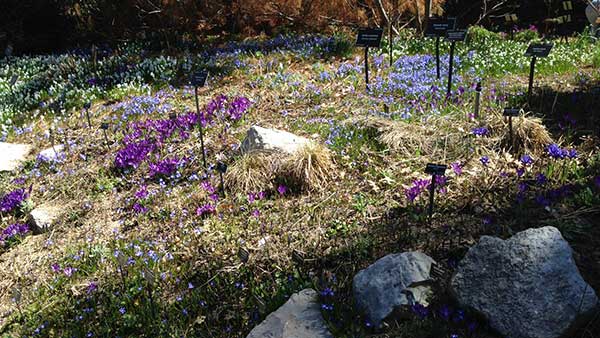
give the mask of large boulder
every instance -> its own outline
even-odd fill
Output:
[[[304,147],[311,144],[311,140],[282,130],[264,128],[257,126],[252,126],[248,131],[246,136],[239,149],[244,153],[255,151],[263,151],[284,152],[282,153],[292,154]]]
[[[62,213],[61,208],[53,205],[46,204],[40,206],[36,208],[30,212],[28,221],[35,235],[36,234],[40,234],[49,231],[56,223]]]
[[[403,252],[405,253],[387,255],[365,269],[360,271],[353,279],[353,290],[354,298],[358,308],[365,313],[375,326],[379,326],[382,320],[391,314],[395,308],[404,305],[410,305],[413,300],[422,304],[427,304],[427,299],[430,294],[430,290],[417,284],[431,280],[430,274],[431,266],[435,263],[433,259],[421,252]],[[409,299],[410,295],[415,299]]]
[[[264,321],[250,332],[247,338],[333,338],[326,325],[321,315],[317,292],[311,289],[305,289],[293,295],[284,305],[274,312],[269,315]]]
[[[0,142],[0,172],[10,171],[14,171],[20,165],[24,162],[32,150],[32,146],[25,144],[15,144]]]
[[[594,291],[581,277],[572,256],[572,250],[557,228],[551,227],[531,229],[519,233],[507,240],[487,236],[483,236],[478,243],[469,250],[466,256],[460,263],[451,283],[452,290],[461,305],[475,310],[487,317],[491,326],[506,338],[551,338],[560,337],[566,333],[579,316],[591,310],[597,305],[598,299]]]

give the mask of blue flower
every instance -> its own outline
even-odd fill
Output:
[[[536,183],[539,185],[544,185],[548,181],[546,176],[542,173],[539,173],[536,177]]]
[[[547,147],[547,151],[550,156],[555,159],[563,159],[567,154],[567,152],[559,147],[557,144],[552,144]]]
[[[472,129],[472,133],[477,136],[486,136],[489,134],[489,130],[485,127],[477,127],[479,128],[474,128]]]
[[[531,165],[533,162],[533,160],[530,155],[523,155],[520,160],[523,165]]]
[[[415,304],[411,306],[412,311],[421,319],[425,319],[429,314],[429,310],[426,307],[419,303],[415,303]]]
[[[489,163],[489,157],[487,156],[483,156],[480,158],[480,162],[485,166],[487,166]]]

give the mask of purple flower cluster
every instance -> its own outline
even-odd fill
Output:
[[[3,196],[0,200],[0,212],[6,213],[10,212],[19,207],[24,200],[28,198],[29,194],[26,190],[21,188],[22,189],[17,189]]]
[[[149,163],[149,175],[151,179],[158,175],[165,176],[170,176],[175,173],[176,170],[181,166],[185,164],[185,159],[173,158],[169,158],[153,163]]]
[[[526,155],[528,154],[524,155],[523,155],[520,160],[522,164],[526,166],[529,165],[533,164],[533,160],[530,155]]]
[[[227,111],[228,115],[231,120],[237,120],[241,119],[250,106],[251,104],[250,100],[244,97],[237,97],[231,102],[230,106]]]
[[[198,114],[191,112],[167,119],[151,119],[129,123],[127,127],[131,132],[124,137],[124,147],[117,152],[114,163],[115,167],[119,169],[136,169],[152,154],[161,148],[162,144],[176,135],[182,140],[188,139],[191,131],[200,123],[205,127],[211,124],[217,114],[221,115],[223,119],[239,120],[250,107],[251,101],[244,97],[236,97],[231,100],[226,95],[220,95],[208,103],[205,110]],[[181,159],[166,159],[153,163],[149,163],[149,174],[151,178],[157,175],[163,175],[168,176],[174,173],[185,161]]]
[[[472,134],[476,135],[477,136],[485,136],[489,135],[489,130],[485,127],[478,127],[472,129]]]
[[[231,99],[224,95],[220,95],[207,104],[206,109],[206,116],[211,117],[216,116],[223,120],[237,121],[241,119],[250,107],[251,102],[248,98],[244,97],[236,97],[230,100]]]
[[[572,159],[577,158],[577,151],[574,149],[567,149],[561,148],[556,144],[550,144],[546,149],[548,153],[552,158],[557,159],[562,159],[567,158]]]
[[[23,236],[27,234],[30,230],[29,226],[27,224],[15,223],[10,225],[6,228],[0,233],[0,245],[18,236]]]
[[[462,167],[460,162],[453,162],[455,163],[451,163],[451,165],[450,165],[456,175],[459,176],[461,175],[463,171],[462,172]]]
[[[196,213],[198,216],[202,216],[214,213],[216,210],[215,206],[211,204],[205,204],[197,208]]]
[[[405,195],[410,202],[414,202],[417,197],[426,190],[430,189],[431,181],[430,179],[418,179],[413,182],[411,187],[405,190]],[[436,176],[435,181],[436,185],[436,189],[438,189],[441,193],[445,192],[446,176]]]
[[[149,153],[155,149],[156,145],[147,140],[142,140],[142,141],[130,143],[123,148],[118,151],[115,158],[115,167],[120,168],[118,169],[136,168],[146,159]]]

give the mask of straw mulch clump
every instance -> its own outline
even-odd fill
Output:
[[[277,173],[280,179],[288,181],[290,185],[303,189],[301,190],[316,191],[323,190],[333,178],[334,168],[334,163],[330,151],[322,145],[309,144],[298,151],[282,159],[280,169]]]
[[[262,191],[274,191],[281,182],[294,191],[319,191],[325,189],[334,176],[335,165],[330,150],[323,146],[312,143],[291,154],[282,154],[269,151],[254,151],[241,155],[229,169],[224,178],[225,182],[225,188],[235,193],[244,193]]]
[[[525,153],[540,154],[545,151],[546,147],[553,142],[552,138],[549,132],[543,124],[540,118],[524,115],[517,117],[513,117],[512,121],[513,129],[512,143],[511,144],[508,118],[504,117],[499,113],[490,115],[489,123],[492,133],[496,134],[501,140],[501,145],[508,148],[511,148],[514,153]]]
[[[280,158],[281,156],[272,152],[260,151],[256,151],[241,155],[237,160],[228,170],[225,175],[224,180],[225,189],[238,193],[265,191],[272,189],[276,173],[281,162]]]
[[[441,117],[433,116],[428,118],[427,123],[410,123],[378,117],[369,117],[353,118],[346,121],[346,125],[355,125],[373,131],[379,143],[385,146],[395,154],[407,158],[420,158],[424,161],[429,161],[435,159],[455,160],[465,157],[471,145],[469,139],[465,134],[464,130],[460,129],[461,124],[453,120]]]

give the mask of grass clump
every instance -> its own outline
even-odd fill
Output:
[[[225,183],[225,188],[237,194],[251,191],[258,192],[262,191],[267,192],[274,191],[277,183],[282,183],[294,191],[319,191],[324,189],[333,177],[334,163],[330,151],[322,146],[311,143],[291,154],[284,155],[270,151],[254,151],[241,155],[231,167],[224,177]]]
[[[253,151],[239,157],[226,173],[224,179],[225,189],[237,193],[245,193],[251,191],[270,191],[273,187],[273,182],[275,178],[275,174],[280,163],[279,155],[271,152]]]
[[[526,115],[522,115],[512,119],[513,136],[512,134],[512,144],[511,139],[508,119],[498,114],[491,114],[490,126],[492,130],[496,131],[502,145],[510,147],[516,153],[525,153],[540,154],[544,152],[547,146],[553,142],[552,137],[540,118]]]
[[[309,144],[296,152],[283,159],[281,166],[281,170],[277,175],[283,180],[287,180],[291,181],[292,185],[303,190],[312,191],[316,191],[323,190],[334,175],[334,163],[331,155],[328,149],[322,146],[313,144]]]

